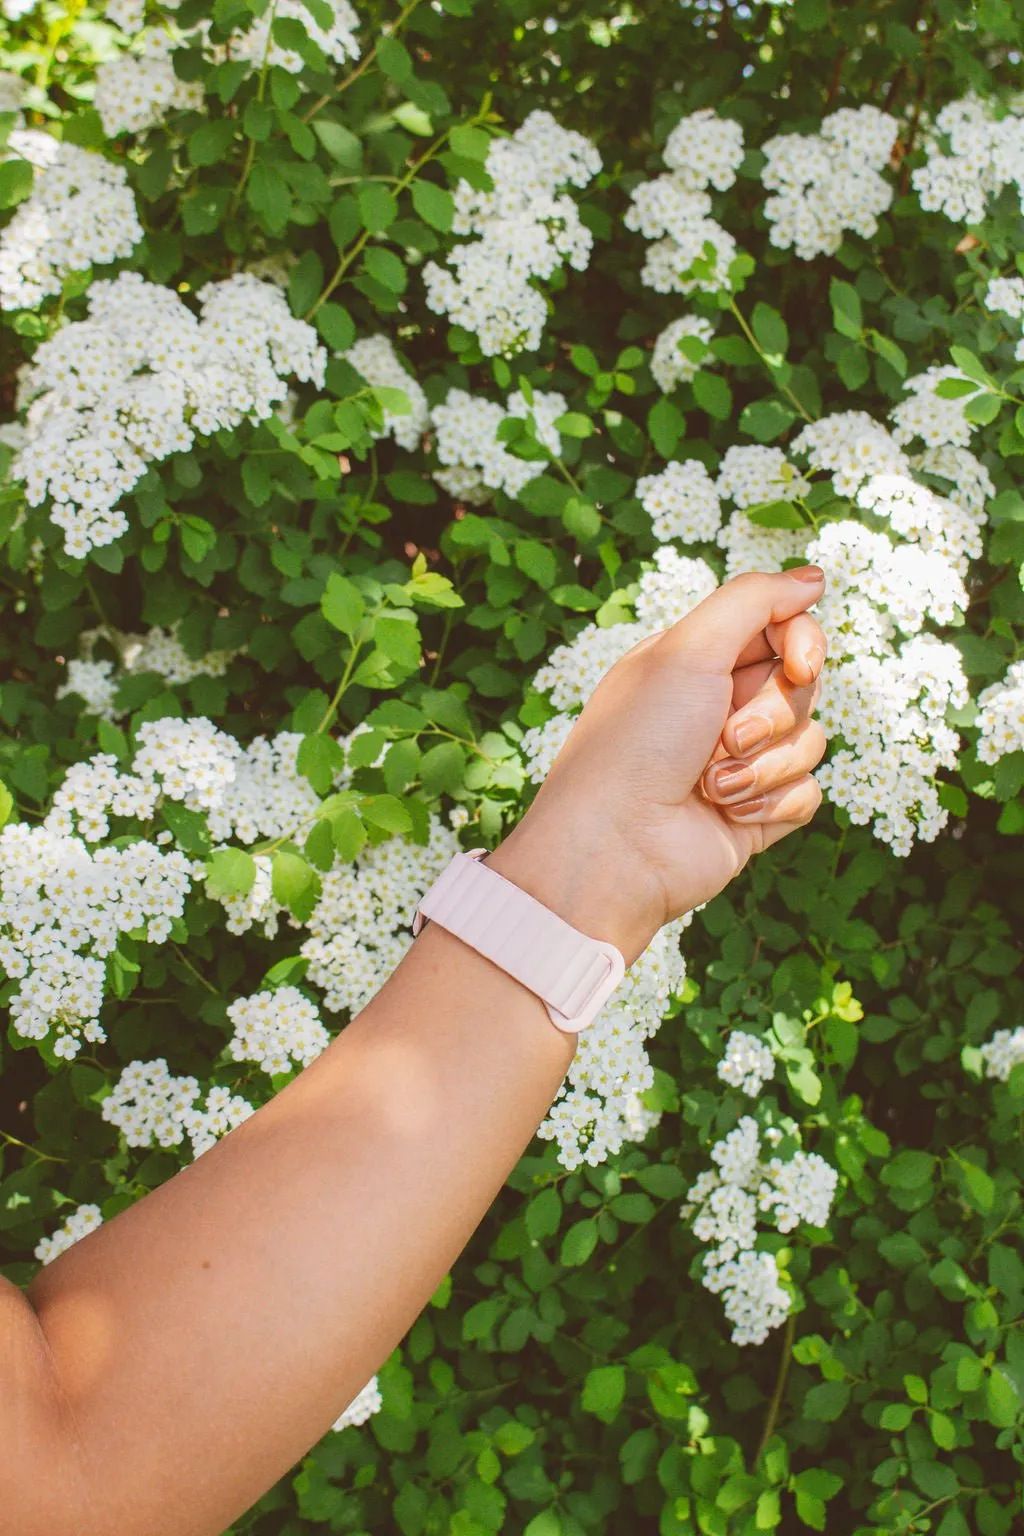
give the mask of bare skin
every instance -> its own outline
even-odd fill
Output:
[[[218,1536],[314,1444],[393,1350],[450,1268],[546,1113],[571,1062],[576,1040],[554,1029],[539,999],[455,938],[430,924],[370,1004],[308,1069],[195,1163],[59,1257],[23,1292],[0,1279],[0,1506],[4,1536]],[[679,624],[635,648],[603,679],[525,818],[489,862],[583,931],[617,944],[631,964],[663,923],[715,895],[755,853],[809,821],[821,798],[812,774],[825,740],[811,716],[825,650],[821,630],[806,610],[823,594],[821,572],[743,577],[728,583]]]

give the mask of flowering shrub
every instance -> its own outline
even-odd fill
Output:
[[[524,810],[605,668],[737,572],[816,560],[827,569],[824,806],[813,830],[774,849],[707,908],[662,931],[590,1031],[535,1142],[433,1303],[320,1444],[233,1529],[259,1536],[399,1530],[406,1536],[844,1532],[856,1536],[1007,1536],[1024,1512],[1024,1284],[1020,1184],[1024,1051],[1016,889],[1024,821],[1024,339],[1024,118],[1016,88],[1024,24],[1011,0],[626,6],[615,16],[592,0],[419,0],[354,8],[344,0],[114,0],[106,9],[4,0],[0,86],[0,647],[0,964],[9,1023],[0,1058],[0,1257],[18,1283],[214,1144],[319,1054],[402,957],[416,898],[458,848],[493,844]]]

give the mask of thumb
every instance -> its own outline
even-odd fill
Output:
[[[825,580],[823,571],[815,565],[773,574],[745,573],[726,582],[664,634],[667,644],[685,650],[687,661],[700,671],[729,675],[740,660],[745,664],[772,657],[776,653],[765,632],[769,626],[783,622],[808,609],[822,597]]]

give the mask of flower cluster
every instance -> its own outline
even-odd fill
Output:
[[[100,1209],[97,1205],[89,1203],[78,1206],[52,1235],[42,1238],[34,1250],[34,1257],[46,1266],[84,1237],[101,1226],[103,1219]]]
[[[819,135],[787,134],[774,137],[761,146],[766,161],[762,174],[763,185],[772,193],[763,205],[772,244],[781,249],[793,248],[797,256],[805,260],[837,251],[848,229],[868,239],[876,233],[879,217],[892,203],[893,188],[880,174],[889,160],[899,130],[895,118],[869,105],[856,108],[842,108],[823,119]]]
[[[980,733],[977,748],[978,757],[983,763],[994,764],[1009,753],[1024,751],[1024,659],[1011,664],[1004,678],[984,688],[978,697],[979,713],[976,721]]]
[[[532,685],[537,692],[548,695],[551,704],[559,713],[539,727],[532,727],[525,733],[522,744],[530,779],[538,783],[545,777],[577,714],[609,668],[638,642],[682,617],[717,586],[717,577],[704,560],[683,557],[667,545],[656,552],[654,568],[643,573],[639,585],[636,621],[603,627],[591,622],[569,643],[556,647],[535,675]]]
[[[520,350],[536,350],[547,318],[547,304],[535,281],[548,279],[564,263],[581,272],[588,264],[593,240],[565,186],[585,187],[601,168],[600,157],[591,143],[580,134],[562,129],[549,113],[535,110],[511,137],[493,142],[485,166],[494,188],[483,193],[461,180],[455,192],[455,234],[479,237],[457,246],[450,255],[450,269],[430,260],[422,269],[428,307],[477,336],[484,355],[510,355]]]
[[[771,1050],[762,1040],[743,1031],[732,1031],[727,1039],[725,1056],[718,1062],[716,1070],[719,1078],[731,1086],[754,1098],[759,1095],[764,1084],[774,1076],[774,1060]]]
[[[108,627],[83,632],[78,639],[84,655],[67,661],[67,679],[55,692],[57,700],[73,694],[82,699],[88,711],[111,721],[128,712],[115,704],[118,686],[122,676],[151,672],[159,675],[171,686],[181,685],[201,676],[221,677],[237,652],[233,650],[213,650],[198,658],[191,658],[178,638],[175,626],[167,630],[157,626],[141,634],[124,633]],[[102,640],[110,644],[117,653],[118,661],[94,657],[94,648]]]
[[[1014,1068],[1024,1063],[1024,1026],[1017,1026],[1014,1030],[1004,1029],[997,1030],[989,1041],[981,1046],[981,1054],[985,1062],[986,1076],[1003,1082],[1007,1082]]]
[[[214,1145],[217,1140],[255,1113],[253,1104],[221,1086],[209,1087],[204,1101],[199,1082],[192,1076],[175,1077],[164,1058],[149,1061],[133,1061],[123,1069],[112,1091],[102,1100],[101,1111],[103,1119],[118,1128],[129,1148],[179,1147],[187,1135],[191,1142],[193,1158],[197,1158]]]
[[[536,441],[554,457],[561,452],[560,436],[554,422],[568,410],[564,397],[556,392],[534,393],[530,404],[519,390],[510,394],[505,408],[490,400],[457,388],[450,390],[443,404],[435,407],[430,416],[436,437],[436,454],[444,468],[434,472],[434,479],[455,498],[474,504],[484,504],[496,488],[513,497],[546,467],[543,459],[526,460],[513,455],[498,438],[499,429],[509,417],[531,420]]]
[[[636,495],[651,517],[656,538],[663,541],[677,539],[687,543],[713,541],[721,523],[721,506],[714,482],[701,460],[692,459],[680,462],[674,460],[660,473],[643,477],[637,482]]]
[[[931,367],[923,373],[907,379],[903,385],[909,397],[898,403],[890,414],[894,427],[893,437],[898,444],[905,445],[918,438],[928,447],[954,446],[965,447],[970,443],[972,427],[964,414],[964,404],[974,396],[970,394],[948,399],[937,394],[937,386],[949,378],[962,379],[961,371],[952,365]]]
[[[32,191],[0,234],[0,308],[7,310],[35,308],[46,298],[60,293],[65,276],[129,256],[143,235],[125,169],[94,153],[35,130],[12,131],[6,150],[29,161],[36,170]]]
[[[306,926],[310,936],[303,942],[300,953],[308,960],[307,981],[324,991],[323,1006],[332,1012],[347,1010],[353,1015],[367,1004],[403,956],[411,941],[411,926],[418,900],[459,850],[458,838],[436,817],[432,817],[428,842],[422,845],[392,839],[363,850],[352,864],[339,866],[324,875],[321,896]]]
[[[714,334],[714,328],[708,320],[694,315],[685,315],[671,322],[657,337],[650,362],[651,373],[660,389],[666,394],[670,393],[681,383],[687,383],[692,379],[703,364],[703,356]],[[685,346],[689,339],[689,352]]]
[[[732,236],[710,217],[712,206],[708,185],[724,191],[732,185],[744,153],[742,128],[737,123],[717,116],[711,109],[704,109],[682,119],[667,140],[663,156],[669,172],[639,185],[633,190],[624,225],[656,243],[649,247],[640,281],[660,293],[716,292],[726,285],[727,271],[738,249]]]
[[[939,110],[926,141],[927,161],[912,172],[911,181],[924,210],[940,212],[956,223],[979,224],[984,218],[988,201],[1008,185],[1015,184],[1019,190],[1024,182],[1024,121],[1013,114],[997,119],[992,105],[970,95]]]
[[[205,99],[201,83],[181,80],[175,73],[172,57],[173,45],[166,35],[154,32],[147,41],[146,54],[123,53],[97,67],[94,103],[107,136],[113,138],[125,133],[139,133],[160,124],[171,111],[201,108]]]
[[[272,1076],[291,1072],[296,1062],[306,1067],[327,1047],[329,1037],[313,1004],[295,987],[286,985],[274,990],[263,991],[234,1001],[228,1008],[228,1017],[235,1029],[227,1050],[234,1061],[255,1061],[265,1073]]]
[[[349,0],[325,0],[324,10],[329,8],[333,15],[329,25],[322,26],[315,11],[298,0],[275,0],[260,16],[254,17],[246,30],[233,33],[230,42],[230,58],[249,60],[257,68],[278,67],[296,75],[306,67],[306,61],[298,50],[281,43],[274,30],[274,21],[285,19],[300,24],[307,36],[328,59],[340,64],[360,58],[360,46],[355,35],[360,20]]]
[[[775,1156],[762,1160],[761,1130],[752,1116],[746,1116],[710,1150],[714,1167],[702,1172],[688,1193],[682,1214],[691,1219],[695,1236],[710,1247],[703,1260],[703,1283],[710,1292],[723,1295],[725,1315],[733,1325],[732,1340],[738,1344],[758,1344],[790,1314],[789,1296],[781,1286],[774,1254],[756,1251],[758,1215],[767,1216],[780,1233],[790,1233],[802,1223],[821,1228],[827,1222],[837,1184],[837,1172],[818,1155],[797,1150],[787,1161]],[[771,1146],[782,1141],[782,1131],[769,1126],[763,1135]]]
[[[191,447],[196,436],[265,418],[286,395],[289,376],[322,384],[326,357],[311,326],[293,318],[279,289],[244,273],[203,287],[197,295],[201,313],[197,319],[173,290],[149,283],[136,273],[122,273],[115,281],[93,283],[88,296],[89,319],[67,325],[39,347],[20,384],[19,405],[28,407],[26,443],[16,458],[12,473],[25,480],[30,505],[53,498],[52,520],[64,530],[66,552],[80,556],[119,537],[129,526],[118,501],[138,482],[148,464]]]
[[[125,847],[106,846],[91,851],[84,840],[62,829],[63,812],[56,806],[39,827],[14,822],[0,831],[0,967],[21,986],[9,1006],[15,1032],[38,1042],[55,1030],[53,1049],[56,1056],[71,1060],[86,1042],[106,1040],[98,1017],[104,994],[105,958],[113,954],[121,935],[139,930],[145,939],[156,944],[166,939],[201,868],[176,849],[168,852],[142,840]],[[93,777],[117,779],[113,758],[95,758]]]
[[[344,355],[346,360],[366,381],[372,388],[384,388],[401,391],[406,397],[409,410],[401,412],[392,407],[384,409],[384,425],[373,433],[377,437],[392,436],[400,446],[409,450],[415,450],[428,425],[429,409],[423,389],[415,378],[403,365],[390,339],[383,334],[358,340]]]
[[[331,1426],[332,1430],[339,1431],[351,1426],[360,1426],[381,1409],[383,1405],[377,1377],[375,1374],[368,1383]]]
[[[680,936],[692,919],[691,913],[661,929],[645,952],[631,968],[616,993],[590,1026],[580,1036],[577,1050],[556,1100],[536,1134],[557,1144],[559,1162],[570,1171],[585,1163],[595,1167],[620,1150],[625,1140],[640,1141],[660,1119],[660,1114],[646,1108],[641,1095],[654,1084],[653,1069],[643,1043],[658,1030],[672,996],[680,991],[687,971],[680,949]]]

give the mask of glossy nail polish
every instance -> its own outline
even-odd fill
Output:
[[[766,717],[759,715],[751,715],[740,721],[735,727],[733,733],[737,751],[741,754],[745,754],[761,746],[771,738],[771,723]]]
[[[716,768],[714,779],[716,792],[723,800],[737,797],[754,784],[756,777],[754,769],[748,765],[734,762],[720,765]]]

